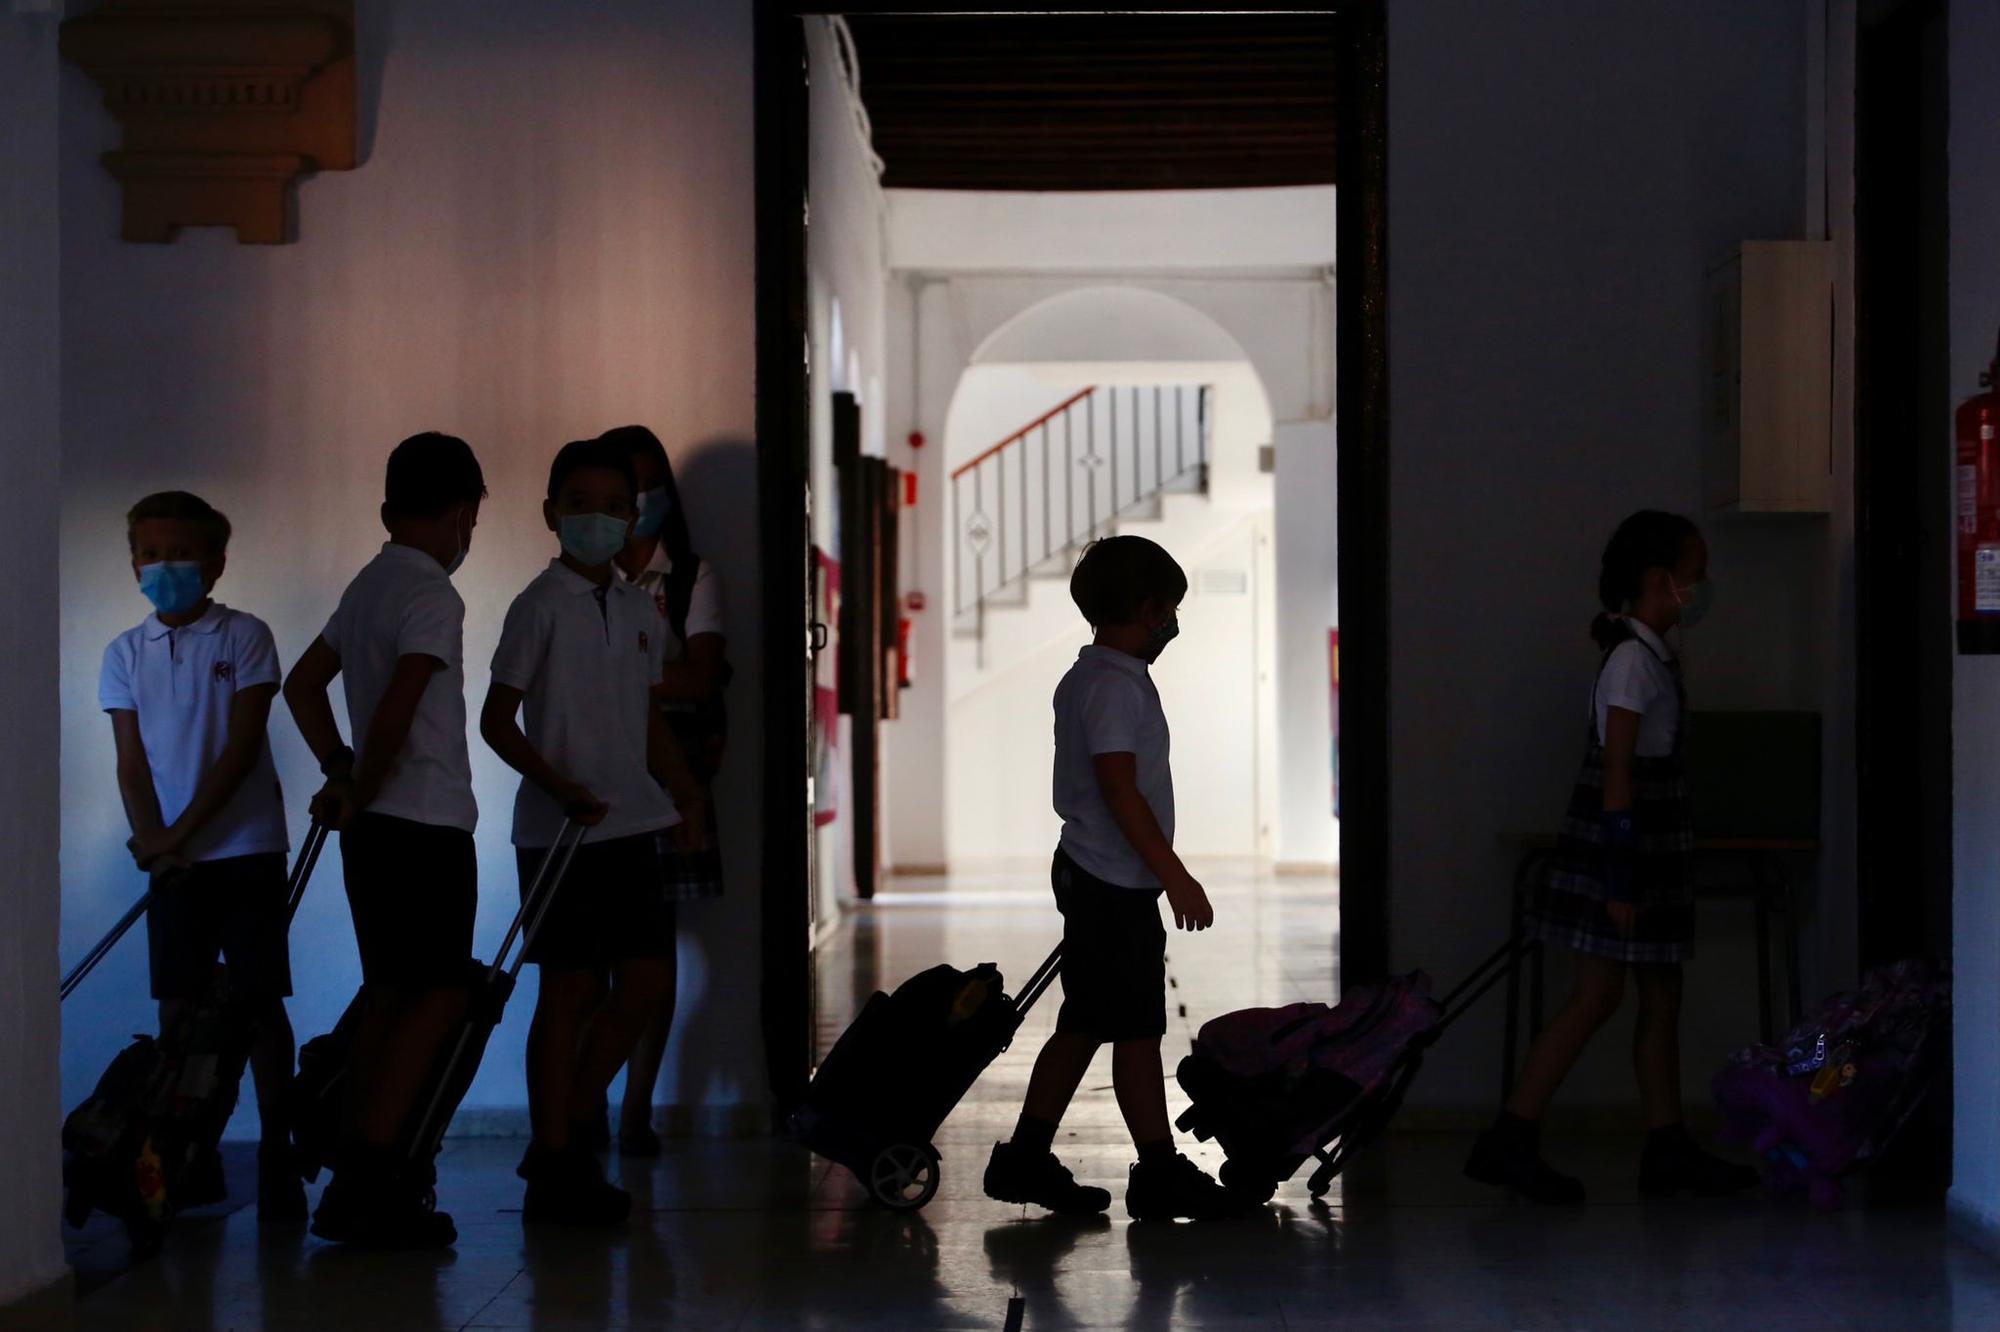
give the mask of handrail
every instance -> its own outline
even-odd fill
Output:
[[[952,472],[948,480],[955,481],[1040,427],[1063,413],[1079,401],[1095,393],[1098,386],[1091,385],[1068,398],[1046,413],[984,451]]]

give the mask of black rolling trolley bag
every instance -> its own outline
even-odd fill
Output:
[[[543,858],[491,964],[468,958],[464,979],[469,996],[466,1018],[445,1048],[419,1100],[405,1136],[405,1149],[413,1167],[432,1180],[443,1137],[480,1065],[491,1034],[503,1016],[526,957],[588,828],[567,820]],[[300,1049],[295,1128],[302,1173],[309,1182],[334,1165],[343,1137],[343,1111],[349,1072],[349,1053],[363,998],[358,993],[330,1032],[310,1040]]]
[[[942,1159],[932,1140],[939,1126],[992,1061],[1009,1046],[1028,1011],[1060,973],[1060,944],[1012,999],[1004,993],[1004,979],[995,964],[985,962],[966,972],[941,964],[908,979],[891,994],[875,992],[820,1065],[792,1125],[808,1147],[853,1171],[880,1205],[899,1211],[920,1209],[937,1193]]]
[[[137,1252],[156,1250],[173,1215],[186,1208],[221,1201],[225,1194],[217,1145],[234,1111],[255,1033],[250,1014],[230,995],[226,967],[218,964],[209,994],[185,1005],[173,1026],[157,1038],[140,1034],[114,1058],[89,1097],[68,1114],[63,1126],[65,1219],[80,1228],[95,1210],[121,1219]],[[61,981],[60,994],[65,1001],[147,911],[155,891],[151,886],[99,942]],[[312,823],[290,873],[287,920],[295,915],[326,840],[327,828]]]

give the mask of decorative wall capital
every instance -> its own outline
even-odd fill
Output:
[[[128,241],[167,242],[185,225],[233,226],[240,242],[274,244],[291,240],[291,201],[295,180],[313,171],[351,169],[357,165],[352,0],[108,0],[62,23],[61,51],[101,85],[106,106],[123,126],[123,146],[102,156],[123,194],[121,235]]]

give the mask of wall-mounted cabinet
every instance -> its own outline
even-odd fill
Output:
[[[1707,378],[1705,412],[1704,500],[1707,510],[1746,513],[1827,513],[1832,501],[1832,249],[1826,241],[1748,241],[1709,271],[1707,289]]]

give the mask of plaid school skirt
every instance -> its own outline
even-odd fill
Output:
[[[717,899],[725,893],[716,809],[712,799],[706,804],[705,849],[692,853],[679,850],[671,834],[662,834],[659,843],[665,899],[671,903]],[[668,709],[665,714],[697,779],[711,790],[715,771],[710,759],[712,737],[716,734],[714,721],[700,712]]]
[[[1593,735],[1545,874],[1530,890],[1526,911],[1527,932],[1543,942],[1631,965],[1680,963],[1692,957],[1694,917],[1692,863],[1694,840],[1687,781],[1680,755],[1633,759],[1633,811],[1637,845],[1633,879],[1638,913],[1631,935],[1620,933],[1606,910],[1603,830],[1603,751]]]

